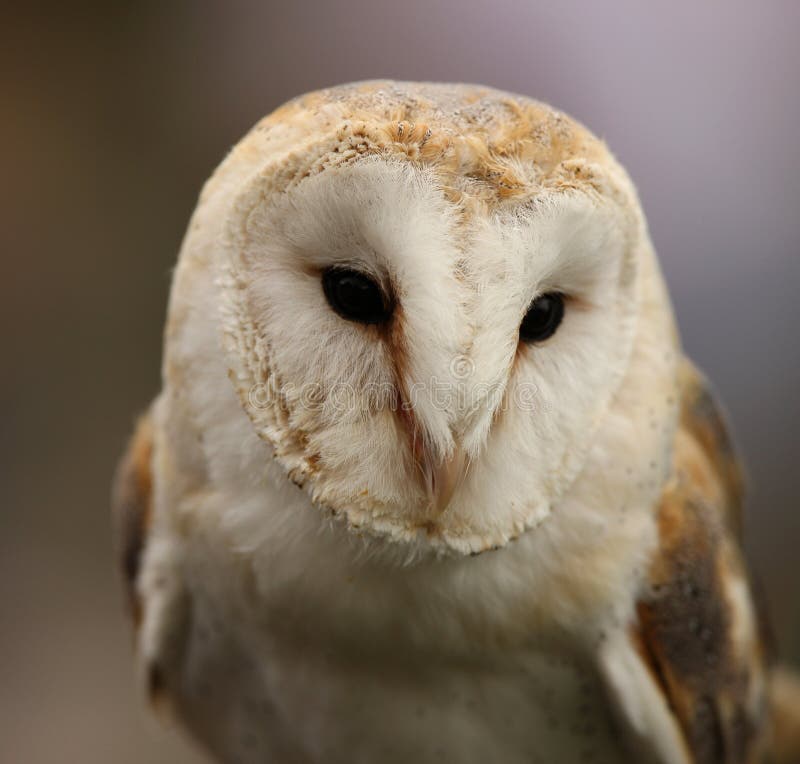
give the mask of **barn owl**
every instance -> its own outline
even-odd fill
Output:
[[[739,544],[742,477],[720,412],[704,378],[682,354],[669,300],[633,184],[605,146],[574,120],[540,102],[482,87],[388,82],[355,83],[298,97],[264,119],[235,147],[204,187],[182,247],[169,301],[161,392],[139,424],[119,470],[115,500],[141,676],[153,700],[163,702],[219,762],[358,763],[751,763],[774,754],[799,727],[791,713],[792,680],[772,670]]]

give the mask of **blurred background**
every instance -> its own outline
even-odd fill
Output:
[[[760,572],[783,654],[800,663],[800,515],[795,498],[800,447],[800,204],[800,50],[800,3],[681,0],[657,5],[630,0],[545,2],[490,0],[207,2],[176,2],[127,2],[6,8],[0,38],[0,132],[5,180],[0,185],[0,337],[7,357],[0,380],[0,761],[12,763],[187,764],[203,760],[190,744],[149,717],[135,690],[129,636],[110,547],[108,496],[112,471],[135,416],[158,390],[161,334],[171,269],[200,185],[228,149],[256,120],[295,94],[340,82],[377,77],[479,82],[548,100],[583,121],[607,140],[637,182],[675,302],[687,350],[714,380],[731,414],[752,478],[748,523],[749,555]]]

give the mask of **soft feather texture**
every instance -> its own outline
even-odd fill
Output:
[[[275,185],[288,160],[273,160],[234,200],[225,226],[222,294],[229,359],[245,410],[295,480],[307,486],[314,501],[344,515],[358,529],[425,546],[475,552],[502,545],[542,519],[582,467],[593,429],[599,424],[627,364],[637,306],[634,279],[639,243],[636,217],[612,201],[570,189],[538,195],[528,203],[478,216],[448,202],[435,173],[370,152],[362,160],[306,177],[301,164],[297,185]],[[393,286],[402,311],[391,331],[399,335],[395,343],[376,341],[375,335],[334,315],[321,294],[319,272],[333,264],[356,266]],[[455,436],[467,451],[471,465],[461,489],[442,517],[431,516],[392,407],[396,375],[406,396],[413,390],[413,410],[427,448],[437,455],[451,454]],[[547,291],[562,291],[571,298],[566,320],[555,337],[541,347],[518,349],[518,325],[533,297]],[[325,405],[308,404],[309,390]],[[467,364],[468,374],[458,377],[458,363]],[[500,485],[506,499],[496,501]]]
[[[640,665],[630,704],[621,679],[636,656],[623,642],[659,541],[654,509],[669,472],[677,416],[679,347],[668,299],[633,186],[603,144],[562,114],[534,101],[483,88],[365,82],[304,96],[262,121],[230,154],[205,187],[187,233],[174,279],[165,338],[164,389],[153,409],[155,509],[139,588],[146,605],[139,640],[145,663],[158,667],[187,724],[225,761],[434,761],[442,750],[456,761],[575,761],[587,745],[610,761],[625,761],[625,743],[613,732],[601,674],[617,689],[627,719],[657,761],[683,761],[679,730],[663,699],[631,716],[636,704],[659,696],[660,689]],[[358,266],[396,294],[399,315],[385,334],[341,320],[325,302],[318,274],[332,263]],[[426,452],[440,460],[462,449],[470,465],[443,513],[432,508],[396,407],[397,398],[413,399],[413,418]],[[553,338],[539,346],[519,346],[518,325],[533,297],[554,289],[568,295],[566,318]],[[505,720],[521,727],[501,734]]]

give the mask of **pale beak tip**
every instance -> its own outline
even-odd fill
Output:
[[[452,454],[435,464],[430,465],[429,494],[432,506],[437,515],[443,513],[448,506],[466,474],[467,461],[465,453],[457,446]]]

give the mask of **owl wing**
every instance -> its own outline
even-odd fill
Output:
[[[115,529],[117,554],[129,610],[137,629],[142,617],[142,603],[137,587],[137,583],[152,517],[152,467],[153,437],[151,417],[149,412],[140,417],[117,469],[112,496],[112,511]]]
[[[735,457],[724,419],[703,377],[686,361],[680,373],[681,418],[675,439],[672,474],[657,507],[658,543],[630,629],[609,638],[601,650],[600,663],[612,699],[642,760],[673,764],[744,764],[761,760],[766,719],[766,661],[763,638],[739,544],[743,490],[742,471]]]
[[[116,531],[117,553],[130,614],[134,625],[137,651],[147,694],[153,704],[171,700],[167,686],[170,667],[177,665],[183,650],[189,615],[189,603],[176,564],[177,556],[167,540],[155,541],[153,525],[154,444],[152,408],[139,420],[117,469],[112,498],[112,512]]]
[[[680,411],[679,440],[685,435],[692,440],[701,453],[695,454],[684,445],[683,452],[676,455],[677,467],[691,474],[682,476],[698,487],[705,487],[707,501],[720,515],[721,519],[734,535],[736,540],[741,542],[743,508],[745,489],[744,471],[736,453],[723,410],[715,398],[707,380],[688,359],[684,359],[679,371],[678,383],[681,407]]]

